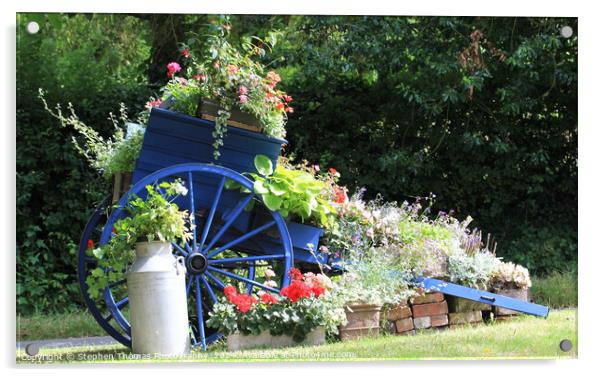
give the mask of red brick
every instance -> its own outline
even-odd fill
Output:
[[[389,310],[387,314],[387,319],[391,321],[394,321],[410,317],[412,316],[412,313],[410,307],[406,305],[407,306],[405,306],[400,305],[396,307]]]
[[[416,305],[424,304],[441,302],[445,299],[443,294],[438,292],[433,292],[435,293],[428,293],[424,295],[414,297],[414,298],[410,299],[411,304]]]
[[[441,301],[443,302],[418,305],[412,306],[412,312],[414,317],[418,317],[433,316],[443,314],[448,314],[448,309],[446,301]]]
[[[399,333],[409,331],[414,329],[414,326],[412,318],[406,318],[404,319],[398,320],[395,322],[396,330]]]
[[[431,327],[439,327],[448,325],[448,318],[447,314],[440,314],[442,315],[431,316]]]

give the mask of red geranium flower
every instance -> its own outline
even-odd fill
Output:
[[[182,55],[187,58],[190,56],[190,52],[189,49],[185,49],[182,51]]]
[[[87,249],[89,250],[94,248],[94,243],[90,238],[87,242]]]
[[[224,292],[225,296],[229,299],[235,295],[237,294],[236,288],[230,285],[224,288]]]
[[[335,175],[337,174],[337,170],[334,168],[329,168],[329,170],[328,170],[330,174]]]
[[[335,201],[336,203],[341,204],[346,203],[348,200],[347,194],[346,194],[345,190],[339,187],[334,187]]]
[[[275,304],[278,302],[276,298],[270,294],[268,293],[266,293],[261,296],[261,302],[265,304]]]
[[[302,298],[309,298],[312,293],[311,288],[307,284],[300,280],[294,280],[289,286],[282,289],[280,293],[284,296],[289,298],[293,303]]]
[[[303,276],[299,269],[292,267],[289,271],[289,276],[295,281],[301,281],[303,278]]]

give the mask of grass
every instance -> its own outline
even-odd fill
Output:
[[[75,312],[44,314],[38,314],[31,316],[17,316],[17,341],[64,338],[75,337],[100,336],[107,336],[106,332],[101,328],[89,312],[84,310]]]
[[[532,300],[537,303],[555,308],[560,308],[577,307],[578,302],[577,277],[577,273],[573,271],[567,272],[555,272],[545,277],[532,279],[532,286],[530,292]]]
[[[87,311],[64,313],[39,314],[32,316],[17,316],[17,341],[95,336],[106,336],[106,334]],[[577,272],[567,272],[561,273],[557,272],[544,278],[532,278],[531,297],[534,302],[554,308],[577,308]]]
[[[402,336],[386,335],[353,341],[329,343],[321,346],[250,350],[234,352],[227,352],[224,343],[212,345],[207,352],[195,351],[186,359],[162,358],[152,358],[130,354],[128,350],[121,346],[42,349],[37,359],[27,359],[22,351],[17,352],[17,363],[45,362],[70,363],[76,362],[95,363],[116,362],[120,363],[135,362],[169,362],[176,361],[199,362],[207,362],[284,361],[359,361],[382,360],[433,359],[465,359],[536,358],[540,359],[559,358],[574,358],[577,354],[577,329],[576,324],[577,310],[572,309],[551,312],[547,319],[525,316],[518,317],[512,321],[496,322],[443,331],[428,330],[420,332],[415,336]],[[569,352],[562,352],[558,346],[562,339],[570,339],[574,348]]]

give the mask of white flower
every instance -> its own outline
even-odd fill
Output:
[[[270,279],[276,276],[275,272],[271,269],[266,269],[264,273],[264,276],[268,279]]]
[[[268,287],[275,288],[279,287],[278,286],[277,282],[276,282],[272,280],[269,280],[265,281],[264,285]]]
[[[184,196],[187,195],[188,191],[188,189],[183,185],[179,182],[174,182],[173,186],[172,186],[176,194]]]

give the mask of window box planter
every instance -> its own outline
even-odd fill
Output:
[[[307,334],[305,339],[301,342],[294,341],[292,337],[286,335],[272,336],[267,330],[260,333],[260,335],[244,335],[238,332],[228,335],[227,342],[228,351],[236,351],[260,347],[267,348],[278,348],[305,345],[319,345],[325,343],[325,331],[323,327],[318,327]]]
[[[346,306],[345,309],[348,323],[344,326],[339,326],[339,331],[341,340],[352,340],[361,338],[367,336],[379,335],[380,325],[380,319],[381,307],[380,305],[357,303],[353,303]]]
[[[243,129],[254,132],[260,132],[261,128],[259,120],[251,114],[244,112],[237,108],[234,108],[230,111],[231,115],[227,125]],[[203,119],[213,122],[216,120],[220,106],[214,101],[205,99],[201,100],[197,109],[197,117]]]

